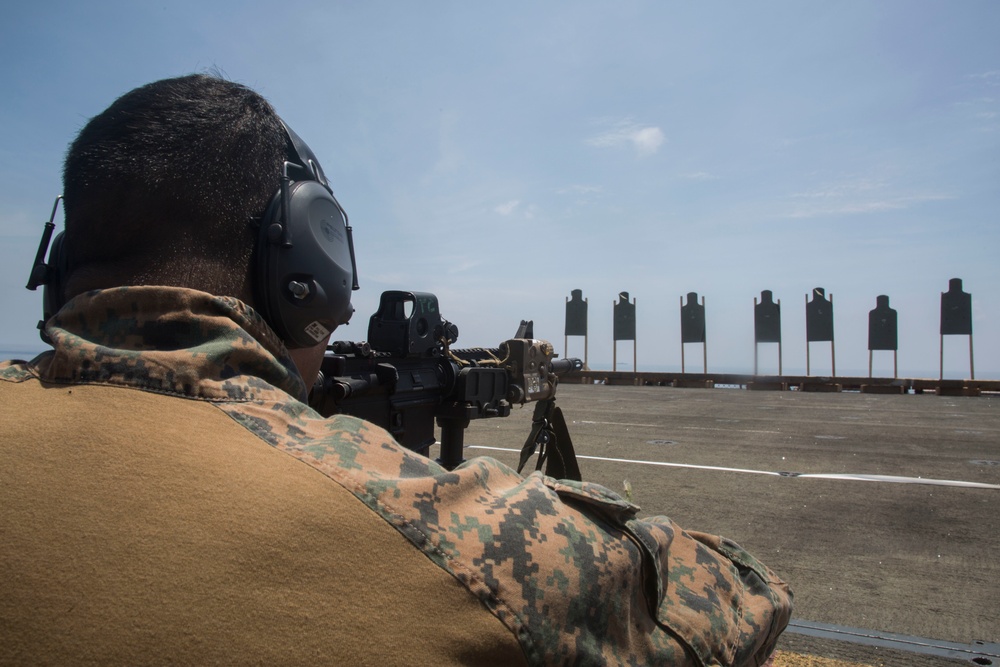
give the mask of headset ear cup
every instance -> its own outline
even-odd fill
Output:
[[[272,199],[262,220],[256,255],[255,280],[255,295],[260,313],[289,348],[310,347],[323,341],[338,325],[346,323],[353,313],[350,300],[353,283],[353,262],[347,237],[346,222],[339,205],[326,188],[316,181],[298,181],[279,191]],[[282,211],[288,211],[288,221],[281,220]],[[290,199],[284,203],[285,192]]]

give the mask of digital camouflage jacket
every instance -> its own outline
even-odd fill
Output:
[[[537,472],[524,478],[490,457],[473,458],[449,473],[431,460],[398,446],[387,432],[369,423],[345,415],[324,419],[305,404],[306,389],[283,345],[254,311],[237,300],[176,288],[134,287],[97,291],[74,298],[45,326],[55,348],[31,362],[0,365],[0,379],[15,383],[41,380],[46,385],[98,385],[123,387],[210,404],[272,448],[298,460],[348,491],[370,510],[372,521],[385,521],[408,540],[413,548],[470,591],[515,637],[529,664],[656,665],[759,665],[765,662],[790,618],[791,594],[785,583],[741,547],[727,539],[683,530],[667,517],[637,518],[638,508],[602,486],[548,478]]]

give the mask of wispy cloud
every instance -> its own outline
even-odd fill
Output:
[[[505,216],[511,215],[520,204],[520,200],[515,199],[495,207],[494,211],[499,214]]]
[[[1000,86],[1000,70],[993,70],[990,71],[966,75],[966,79],[979,80],[989,86]]]
[[[704,181],[717,180],[718,177],[710,173],[702,171],[692,172],[678,174],[679,177],[684,179],[698,181]]]
[[[464,273],[476,268],[482,264],[482,261],[475,259],[464,259],[447,266],[448,267],[445,273],[452,274]]]
[[[793,194],[789,196],[794,199],[807,199],[811,200],[826,199],[841,199],[853,197],[885,189],[886,185],[883,181],[867,179],[857,179],[825,184],[816,189]]]
[[[798,206],[786,214],[787,219],[804,219],[835,215],[853,215],[908,208],[917,201],[926,201],[926,198],[899,198],[886,200],[837,203],[825,206],[821,205],[806,205]]]
[[[814,190],[796,193],[788,196],[795,204],[783,217],[794,219],[802,219],[833,215],[853,215],[873,213],[884,211],[907,209],[926,202],[954,199],[952,195],[937,193],[920,193],[914,194],[894,192],[886,183],[877,180],[859,179],[824,185]]]
[[[501,216],[510,217],[514,216],[528,220],[533,219],[538,212],[538,207],[534,204],[522,204],[521,200],[514,199],[494,207],[493,211]]]
[[[575,184],[557,190],[556,193],[562,195],[569,194],[578,195],[582,195],[598,193],[603,191],[603,187],[601,186]]]
[[[994,131],[1000,129],[1000,125],[996,122],[1000,114],[1000,99],[993,95],[980,93],[974,97],[964,100],[953,102],[954,108],[966,118],[971,120],[977,130]],[[1000,70],[992,74],[998,75],[993,79],[986,79],[986,85],[993,86],[1000,86]]]
[[[589,145],[604,148],[610,148],[633,147],[638,155],[643,156],[655,154],[666,141],[665,135],[659,127],[642,125],[629,118],[615,122],[610,128],[601,133],[586,140]]]

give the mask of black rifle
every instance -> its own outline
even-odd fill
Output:
[[[329,346],[310,397],[310,405],[324,416],[341,413],[356,416],[385,428],[401,445],[425,455],[436,441],[434,423],[441,427],[439,463],[451,470],[463,461],[464,431],[472,419],[509,416],[513,403],[537,402],[531,433],[523,448],[519,471],[537,450],[539,467],[546,461],[546,473],[557,478],[581,479],[562,411],[553,404],[559,376],[582,369],[580,359],[556,359],[551,343],[533,339],[531,322],[522,322],[517,334],[495,348],[451,349],[459,334],[456,326],[441,317],[436,295],[421,292],[385,291],[381,296],[379,308],[370,320],[367,342],[334,342]]]

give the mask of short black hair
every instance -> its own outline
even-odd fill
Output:
[[[262,96],[245,86],[204,73],[151,82],[127,93],[87,123],[68,149],[63,172],[65,202],[69,297],[86,289],[139,284],[180,285],[244,298],[257,231],[252,221],[260,216],[279,187],[286,146],[285,133],[273,108]]]

